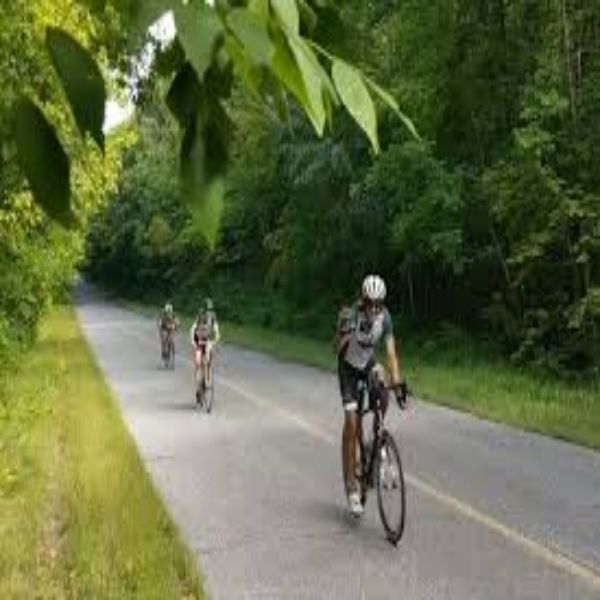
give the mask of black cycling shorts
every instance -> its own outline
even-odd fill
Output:
[[[345,411],[357,411],[362,410],[363,395],[360,391],[360,386],[364,383],[368,382],[370,372],[375,365],[375,361],[370,361],[364,370],[357,369],[340,357],[338,360],[338,377],[343,406]]]

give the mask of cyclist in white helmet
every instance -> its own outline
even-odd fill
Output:
[[[213,302],[209,297],[205,299],[198,312],[197,317],[190,330],[190,340],[192,345],[194,366],[196,373],[199,369],[204,368],[203,376],[205,381],[208,386],[212,385],[210,378],[211,369],[210,368],[213,357],[214,349],[220,340],[220,330]]]
[[[159,334],[161,350],[161,355],[163,359],[165,358],[166,344],[169,336],[173,336],[178,329],[179,325],[179,322],[175,314],[172,304],[168,301],[158,316],[157,323]]]
[[[375,353],[379,344],[384,343],[387,359],[389,385],[399,389],[401,383],[399,363],[396,347],[391,316],[384,304],[387,289],[383,280],[379,275],[369,275],[363,280],[361,298],[352,308],[342,308],[338,316],[338,327],[336,339],[336,348],[338,355],[338,376],[344,411],[343,448],[344,469],[348,476],[347,494],[349,506],[352,513],[358,516],[363,511],[356,474],[356,447],[362,398],[359,392],[359,383],[375,375],[381,386],[382,394],[385,384],[385,369],[376,363]]]

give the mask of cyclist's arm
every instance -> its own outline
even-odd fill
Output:
[[[214,336],[213,343],[216,344],[220,341],[221,336],[220,335],[220,330],[218,322],[215,320],[213,329],[214,331]]]
[[[194,336],[196,325],[196,323],[193,323],[191,328],[190,331],[190,338],[191,344],[194,348],[196,346],[196,342],[195,341]]]
[[[393,328],[393,324],[389,312],[385,308],[384,321],[384,337],[387,359],[388,371],[390,375],[392,385],[395,386],[400,384],[400,372],[398,355]]]
[[[391,334],[387,336],[385,344],[387,357],[388,371],[390,374],[392,385],[397,385],[401,382],[400,375],[399,359],[394,336]]]

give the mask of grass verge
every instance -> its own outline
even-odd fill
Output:
[[[120,414],[82,337],[72,309],[64,308],[53,313],[44,324],[35,348],[23,357],[17,370],[3,377],[0,388],[0,598],[202,598],[201,583],[193,561],[156,493],[121,419]]]
[[[470,413],[480,417],[558,438],[600,450],[600,383],[569,383],[520,369],[504,361],[487,356],[467,341],[456,338],[449,349],[448,344],[440,343],[436,349],[430,349],[435,343],[421,344],[413,342],[403,349],[403,370],[414,392],[419,398]],[[231,323],[222,323],[224,341],[270,354],[278,358],[333,371],[336,365],[330,346],[325,342],[295,335],[290,335],[262,328]],[[136,302],[124,302],[129,309],[155,316],[158,312]]]

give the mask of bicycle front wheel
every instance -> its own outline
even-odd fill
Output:
[[[175,344],[173,339],[171,339],[169,345],[169,367],[173,370],[175,367]]]
[[[383,430],[377,457],[375,474],[380,517],[388,540],[394,545],[398,543],[402,536],[405,524],[406,498],[405,485],[400,454],[393,438],[389,432]]]
[[[204,395],[205,409],[207,413],[211,413],[213,407],[214,399],[214,383],[211,378],[210,385],[207,387],[205,387]]]

